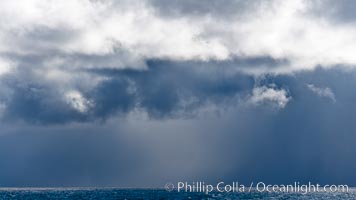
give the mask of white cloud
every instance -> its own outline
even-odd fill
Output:
[[[335,96],[333,92],[330,88],[326,87],[324,88],[316,87],[315,85],[311,84],[307,84],[307,87],[313,92],[317,95],[321,97],[325,97],[330,99],[334,102],[336,102],[336,100]]]
[[[310,13],[314,4],[304,0],[285,0],[262,1],[247,12],[227,18],[221,19],[214,13],[210,15],[164,17],[160,15],[150,1],[94,1],[84,0],[62,1],[50,1],[28,0],[18,1],[2,0],[0,4],[0,12],[2,16],[0,23],[0,54],[35,55],[46,55],[48,59],[58,59],[58,55],[66,55],[61,58],[64,62],[59,67],[68,66],[68,63],[73,63],[72,67],[102,67],[121,68],[134,67],[145,68],[143,60],[149,58],[165,58],[179,60],[207,60],[212,59],[227,60],[233,57],[248,57],[269,56],[275,59],[284,59],[289,60],[289,64],[284,64],[278,67],[247,71],[251,73],[274,72],[285,73],[303,69],[312,69],[318,65],[329,67],[339,64],[348,65],[356,65],[356,58],[353,54],[356,50],[356,27],[349,25],[332,23],[326,19]],[[67,55],[89,55],[118,57],[117,61],[110,59],[101,61],[94,66],[79,57]],[[54,51],[56,56],[47,54]]]
[[[74,109],[82,113],[83,113],[87,112],[90,108],[91,107],[93,106],[93,102],[92,102],[88,100],[84,97],[83,96],[80,92],[76,91],[72,90],[74,91],[70,91],[65,94],[65,99],[70,106]]]
[[[252,92],[252,94],[248,100],[248,103],[255,105],[261,105],[259,104],[269,103],[276,106],[278,108],[284,108],[291,99],[288,95],[287,91],[283,89],[278,89],[271,87],[263,86],[261,87],[255,87]]]
[[[5,74],[11,71],[14,67],[12,63],[3,59],[0,58],[0,76]]]

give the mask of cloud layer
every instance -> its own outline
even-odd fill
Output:
[[[100,67],[121,68],[144,68],[144,59],[203,60],[230,60],[236,57],[255,57],[268,56],[276,60],[287,60],[288,64],[281,65],[274,69],[259,69],[259,73],[266,71],[281,72],[288,72],[304,69],[312,69],[319,65],[327,67],[338,65],[353,65],[356,61],[352,53],[356,42],[355,36],[355,29],[352,25],[345,23],[336,23],[333,16],[337,15],[344,8],[327,1],[313,3],[308,1],[300,0],[283,1],[279,0],[267,1],[258,1],[248,4],[243,1],[227,0],[223,3],[212,0],[208,2],[175,1],[169,2],[155,0],[137,1],[99,1],[77,0],[69,2],[43,1],[32,0],[23,2],[1,1],[1,7],[2,19],[0,23],[1,32],[0,39],[2,46],[0,50],[1,57],[8,58],[12,56],[40,56],[45,67],[76,68]],[[85,62],[86,55],[96,57],[96,62]],[[22,65],[13,58],[9,60],[15,60],[13,66]],[[317,11],[322,8],[326,11],[324,15]],[[326,12],[332,9],[336,10],[333,15]]]
[[[160,109],[177,113],[182,113],[188,110],[195,110],[203,104],[215,104],[222,99],[227,99],[231,102],[238,98],[258,104],[267,100],[275,102],[283,109],[292,97],[287,95],[286,90],[267,89],[268,85],[242,88],[234,80],[238,75],[247,74],[258,78],[267,74],[289,74],[318,67],[329,68],[337,67],[352,68],[356,62],[353,52],[356,45],[355,30],[352,21],[343,20],[347,7],[327,1],[313,2],[298,0],[283,1],[277,0],[248,2],[242,1],[226,0],[222,3],[214,0],[208,2],[147,0],[143,1],[100,1],[78,0],[68,2],[31,0],[22,2],[0,1],[0,12],[2,16],[0,23],[0,94],[1,114],[6,119],[17,119],[39,121],[57,116],[55,121],[84,121],[98,118],[102,119],[116,112],[127,113],[141,108],[152,116],[164,116]],[[161,68],[157,71],[152,61],[163,61],[168,69]],[[187,80],[168,81],[163,75],[173,78],[183,76]],[[28,109],[35,115],[26,117]],[[216,89],[221,83],[228,88]],[[199,89],[192,84],[203,84]],[[157,83],[147,77],[162,81]]]

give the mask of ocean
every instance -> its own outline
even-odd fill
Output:
[[[356,189],[350,189],[349,192],[341,192],[335,193],[325,192],[301,194],[302,193],[271,193],[263,192],[265,193],[257,192],[233,193],[223,193],[213,192],[208,194],[200,193],[187,193],[174,191],[168,192],[163,189],[130,189],[102,188],[57,188],[2,188],[0,191],[0,198],[5,200],[10,199],[26,200],[61,199],[79,200],[92,199],[114,200],[129,199],[137,199],[148,200],[155,199],[159,200],[170,199],[178,199],[176,200],[185,199],[214,199],[218,200],[223,199],[266,199],[270,200],[274,199],[293,200],[301,199],[302,200],[311,199],[315,200],[336,199],[356,199]]]

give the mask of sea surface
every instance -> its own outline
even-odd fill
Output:
[[[71,199],[75,200],[96,199],[103,199],[107,200],[116,199],[171,199],[218,199],[216,200],[225,199],[280,199],[286,200],[288,199],[293,200],[302,199],[300,200],[309,199],[317,200],[340,199],[352,199],[356,200],[356,189],[351,189],[347,192],[332,193],[326,192],[302,194],[300,193],[264,193],[256,192],[234,193],[223,193],[213,192],[208,194],[200,193],[187,193],[174,191],[168,192],[163,189],[126,189],[104,188],[106,189],[90,188],[81,189],[75,188],[64,188],[66,189],[58,188],[0,188],[0,199],[23,199],[28,200],[33,199],[37,200],[48,199]]]

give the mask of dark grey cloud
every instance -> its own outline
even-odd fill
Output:
[[[128,81],[126,89],[130,87],[130,83],[138,106],[143,108],[148,111],[149,115],[156,117],[174,115],[177,111],[182,110],[188,113],[203,105],[205,102],[210,101],[217,103],[221,102],[226,99],[234,98],[240,94],[248,93],[253,86],[254,81],[253,77],[240,74],[241,73],[229,74],[225,71],[230,67],[221,66],[220,70],[213,66],[206,66],[212,63],[202,63],[159,61],[148,61],[149,70],[145,71],[136,71],[128,70],[124,71],[108,70],[98,70],[97,73],[105,74],[113,79],[107,81],[115,84],[116,80],[124,80]],[[190,98],[193,102],[189,105],[182,105],[183,101],[188,101]],[[111,98],[107,95],[99,95],[104,96]],[[109,104],[105,106],[110,106]]]
[[[109,68],[88,70],[82,69],[84,73],[97,77],[102,77],[106,79],[101,81],[94,87],[87,90],[78,86],[78,90],[82,93],[85,98],[93,101],[93,106],[89,108],[88,112],[79,112],[68,105],[59,89],[58,83],[49,83],[44,79],[35,75],[30,71],[20,72],[7,77],[8,81],[3,82],[12,90],[11,95],[7,100],[7,105],[3,115],[4,120],[16,120],[20,119],[25,121],[49,124],[77,121],[83,121],[104,120],[115,115],[126,114],[136,109],[144,109],[152,118],[193,116],[195,111],[208,103],[218,104],[228,100],[233,100],[248,95],[254,86],[254,77],[235,71],[232,65],[245,66],[254,66],[261,62],[274,62],[263,57],[249,60],[239,60],[235,62],[222,64],[217,68],[220,63],[190,62],[179,62],[152,60],[147,62],[148,70],[118,70]],[[72,71],[78,74],[80,71]]]
[[[13,93],[11,97],[8,101],[6,108],[3,114],[3,120],[17,120],[22,119],[31,123],[36,123],[40,122],[45,121],[49,123],[53,122],[62,123],[74,118],[80,119],[82,116],[70,109],[68,107],[64,102],[57,98],[56,94],[51,93],[51,88],[40,85],[36,85],[26,84],[26,85],[13,88]]]
[[[91,186],[143,186],[147,187],[161,186],[168,181],[193,181],[202,180],[211,182],[220,181],[240,181],[245,184],[251,181],[264,181],[268,183],[290,183],[295,181],[306,182],[311,181],[323,184],[346,184],[355,185],[355,176],[352,172],[356,165],[353,158],[355,133],[354,115],[356,111],[353,106],[355,95],[349,85],[354,85],[356,72],[352,71],[316,69],[316,71],[299,73],[292,76],[286,75],[267,75],[257,83],[263,85],[274,84],[278,87],[287,87],[293,98],[283,109],[278,110],[270,109],[269,105],[252,106],[238,105],[225,110],[218,115],[213,113],[192,118],[161,118],[141,119],[134,116],[124,119],[120,117],[112,117],[105,123],[83,123],[52,126],[6,123],[1,123],[2,130],[0,150],[0,158],[7,161],[1,163],[0,182],[1,186],[70,186],[74,185]],[[307,87],[306,83],[327,87],[333,90],[338,101],[334,102],[316,95]],[[136,71],[116,72],[109,72],[113,77],[125,77],[144,76]],[[169,113],[171,107],[146,104],[159,113]],[[162,77],[155,75],[160,84],[164,78],[170,79],[170,83],[188,84],[171,78],[167,73],[162,73]],[[120,91],[119,85],[126,85],[115,80],[102,85],[110,84]],[[158,68],[167,66],[163,62],[154,64]],[[125,107],[113,101],[111,107]],[[214,92],[214,87],[210,86],[206,90]],[[247,78],[248,87],[253,83]],[[238,81],[244,82],[242,77],[237,77]],[[124,98],[112,96],[113,100]],[[198,88],[205,86],[193,83]],[[150,81],[142,79],[145,85]],[[98,89],[105,94],[105,88]],[[213,82],[217,88],[222,87]],[[225,90],[230,91],[229,86]]]

